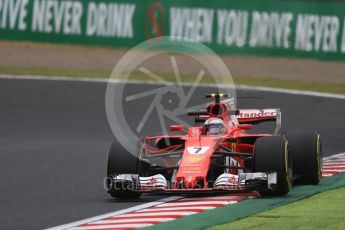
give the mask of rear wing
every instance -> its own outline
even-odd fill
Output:
[[[281,113],[280,109],[260,109],[262,110],[256,109],[242,109],[237,112],[236,116],[239,123],[240,124],[256,124],[268,121],[274,121],[276,122],[276,126],[275,133],[278,133],[281,127]]]
[[[281,113],[280,109],[242,109],[240,110],[234,110],[230,111],[227,115],[231,116],[234,120],[236,120],[235,124],[257,124],[269,121],[275,121],[276,123],[275,132],[273,133],[277,134],[280,131],[281,127]],[[195,111],[189,111],[188,114],[190,116],[194,116],[195,118],[195,122],[196,124],[203,123],[210,117],[207,111],[203,110],[199,110]]]

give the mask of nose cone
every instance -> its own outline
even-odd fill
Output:
[[[215,149],[217,141],[216,138],[207,136],[202,136],[195,138],[191,138],[186,141],[184,152],[179,169],[177,175],[176,179],[177,181],[176,186],[180,186],[183,185],[183,188],[203,188],[208,185],[206,179],[211,161],[211,157]]]

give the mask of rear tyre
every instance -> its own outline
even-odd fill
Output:
[[[122,174],[134,174],[139,175],[139,159],[131,154],[126,150],[123,147],[116,139],[112,144],[110,148],[108,153],[107,170],[107,178],[106,182],[107,184],[108,192],[112,197],[120,199],[136,199],[140,198],[141,194],[140,192],[135,191],[135,185],[125,184],[117,185],[115,186],[112,182],[111,178],[117,175]]]
[[[258,191],[263,195],[276,196],[282,196],[287,194],[291,190],[292,184],[292,160],[289,153],[289,148],[287,140],[281,136],[272,136],[268,137],[262,137],[258,139],[255,143],[254,150],[254,170],[257,172],[277,172],[277,184],[272,190],[264,189],[262,191]]]
[[[321,173],[322,167],[321,163],[322,157],[322,148],[320,134],[316,131],[307,131],[302,130],[293,132],[287,134],[286,137],[288,139],[291,153],[293,161],[293,171],[295,179],[293,184],[306,185],[315,185],[319,184],[321,178],[322,172]]]

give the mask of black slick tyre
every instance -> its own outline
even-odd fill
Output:
[[[301,130],[287,133],[286,138],[288,139],[291,153],[293,161],[293,171],[295,179],[293,184],[302,185],[315,185],[319,184],[322,174],[322,150],[321,139],[320,134],[316,131],[308,131]]]
[[[108,192],[112,197],[120,199],[136,199],[140,198],[141,194],[140,192],[135,191],[135,185],[128,184],[124,184],[116,185],[113,183],[111,178],[117,175],[122,174],[131,174],[138,175],[139,159],[131,154],[116,140],[112,144],[110,148],[108,153],[107,168],[107,178],[106,182],[108,190]]]
[[[257,172],[277,172],[277,184],[271,189],[273,190],[265,189],[259,191],[262,195],[269,196],[282,196],[288,194],[291,189],[292,185],[292,160],[290,156],[288,142],[284,137],[280,136],[271,136],[265,137],[258,138],[255,143],[254,150],[254,170]]]

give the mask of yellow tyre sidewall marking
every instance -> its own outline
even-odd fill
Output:
[[[316,148],[317,160],[318,172],[318,176],[320,180],[321,177],[321,164],[320,153],[321,149],[320,136],[321,135],[317,134]]]
[[[286,179],[289,189],[290,190],[292,186],[291,183],[291,181],[289,177],[289,169],[288,154],[288,143],[289,142],[285,141],[285,146],[284,150],[285,158],[285,167]]]
[[[236,142],[233,142],[232,145],[232,151],[236,152]]]

